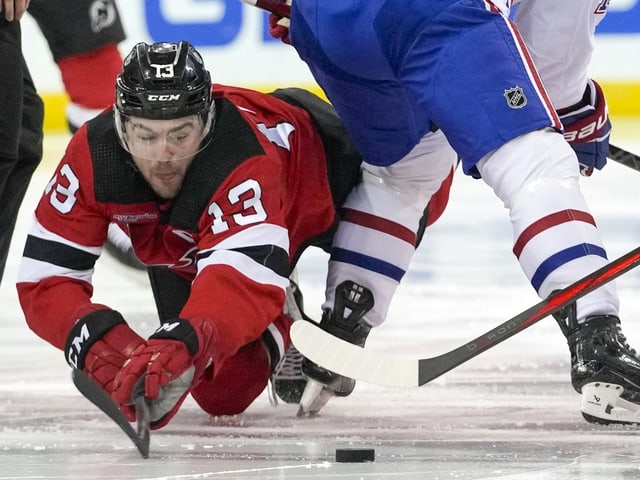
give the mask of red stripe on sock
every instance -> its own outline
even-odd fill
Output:
[[[538,220],[525,229],[518,238],[513,248],[513,252],[518,259],[524,247],[534,236],[536,236],[543,231],[566,222],[575,221],[580,221],[596,225],[594,218],[589,213],[582,211],[570,209],[557,212],[546,216]]]
[[[401,225],[386,219],[359,211],[347,208],[341,209],[341,220],[345,221],[365,227],[373,229],[400,239],[414,246],[416,242],[416,233]]]

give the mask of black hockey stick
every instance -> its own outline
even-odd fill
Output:
[[[320,328],[315,323],[301,320],[295,321],[291,328],[291,337],[295,346],[305,357],[327,369],[350,378],[376,384],[400,387],[414,387],[423,385],[491,348],[549,315],[554,313],[640,264],[640,246],[630,252],[569,286],[552,294],[547,298],[475,339],[457,348],[439,356],[420,359],[399,354],[386,353],[357,346],[333,336]]]
[[[144,397],[138,397],[135,403],[137,423],[137,432],[131,425],[115,403],[103,389],[79,369],[72,369],[72,376],[73,383],[82,394],[110,418],[122,429],[133,442],[144,459],[149,458],[149,450],[150,434],[149,425],[150,421],[149,416],[149,409]]]
[[[608,158],[637,171],[640,171],[640,156],[636,155],[617,146],[610,144]]]

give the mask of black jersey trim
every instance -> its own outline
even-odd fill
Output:
[[[29,258],[40,261],[75,270],[88,270],[93,268],[98,258],[98,256],[61,243],[36,237],[32,235],[28,235],[26,241],[23,256]]]
[[[229,249],[229,251],[237,252],[246,256],[255,262],[266,267],[278,275],[287,278],[290,272],[289,257],[287,251],[281,248],[273,245],[259,245]],[[208,257],[217,250],[213,249],[198,255],[198,260]]]

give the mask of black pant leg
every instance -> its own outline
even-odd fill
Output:
[[[4,92],[0,97],[0,281],[3,274],[19,210],[31,178],[42,157],[42,148],[43,104],[35,89],[21,51],[20,23],[0,21],[0,91]]]

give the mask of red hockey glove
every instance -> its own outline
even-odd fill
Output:
[[[92,312],[79,319],[68,335],[64,350],[67,361],[72,368],[79,368],[104,389],[107,393],[112,394],[114,379],[133,350],[146,342],[129,327],[119,312],[105,309]]]
[[[280,40],[286,44],[290,44],[289,27],[290,29],[290,10],[291,0],[286,0],[283,2],[283,7],[284,11],[282,15],[277,13],[271,13],[269,16],[269,34],[273,37]]]
[[[135,420],[135,411],[134,404],[136,396],[143,395],[150,401],[150,428],[158,429],[166,425],[177,412],[188,394],[201,380],[205,371],[211,364],[211,358],[200,354],[208,348],[202,348],[210,343],[210,336],[187,321],[179,319],[162,325],[149,339],[144,345],[140,345],[132,354],[117,376],[112,397],[118,404],[120,408],[131,421]]]
[[[590,176],[595,168],[602,169],[606,164],[609,151],[609,140],[611,129],[611,123],[609,119],[607,104],[601,87],[594,80],[589,80],[582,100],[574,105],[557,111],[565,128],[564,136],[576,153],[579,161],[581,174],[585,176]]]

